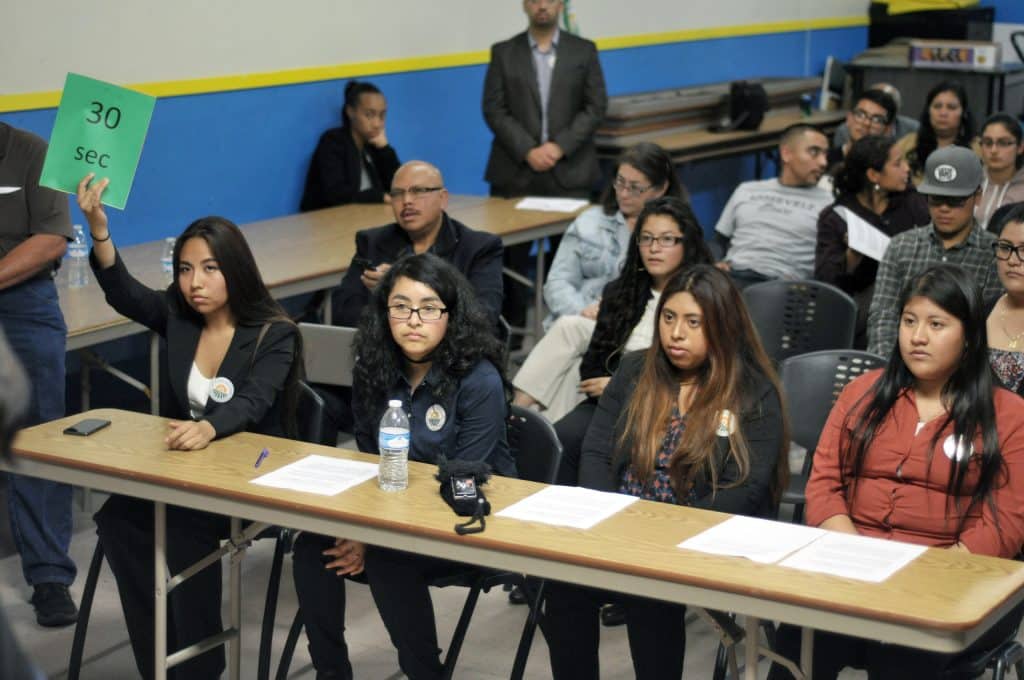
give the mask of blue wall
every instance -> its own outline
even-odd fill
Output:
[[[1020,0],[989,0],[982,3],[983,6],[996,8],[995,21],[1001,23],[1024,23],[1024,3]]]
[[[333,81],[232,92],[159,99],[126,211],[111,210],[112,230],[122,246],[178,234],[191,219],[208,214],[221,214],[242,223],[296,212],[309,159],[322,130],[337,125],[343,82]],[[829,53],[846,60],[866,47],[866,28],[850,28],[688,42],[606,51],[600,55],[611,95],[759,76],[802,76],[819,74]],[[388,136],[402,159],[422,158],[440,165],[452,192],[482,194],[488,191],[482,177],[491,138],[479,109],[485,65],[371,77],[389,97]],[[696,164],[683,170],[698,215],[709,230],[735,184],[753,176],[750,158]],[[0,114],[0,119],[49,138],[56,109]]]

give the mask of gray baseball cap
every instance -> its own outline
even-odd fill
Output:
[[[974,151],[964,147],[952,145],[934,151],[928,157],[925,164],[924,180],[917,188],[918,193],[943,196],[964,197],[974,194],[981,185],[983,177],[983,167],[980,159]]]

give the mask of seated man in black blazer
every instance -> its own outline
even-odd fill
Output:
[[[397,222],[356,233],[356,254],[333,298],[332,320],[335,325],[355,327],[374,287],[393,262],[405,254],[431,252],[452,263],[472,283],[483,306],[497,325],[503,297],[502,263],[503,245],[496,235],[474,230],[451,218],[445,213],[448,197],[441,173],[434,165],[420,161],[411,161],[401,166],[394,176],[390,190],[391,204]]]

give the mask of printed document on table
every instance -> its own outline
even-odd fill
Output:
[[[598,491],[580,487],[550,486],[500,511],[495,515],[515,519],[584,529],[588,529],[632,504],[638,498],[622,494]]]
[[[798,569],[823,573],[870,582],[881,582],[906,565],[925,551],[927,547],[895,541],[835,532],[830,532],[785,560],[779,565]]]
[[[374,463],[335,458],[318,455],[310,455],[302,459],[254,479],[250,483],[271,487],[294,490],[328,496],[333,496],[376,476],[378,471],[378,465]]]
[[[853,250],[877,261],[881,260],[889,244],[891,238],[865,220],[855,214],[847,208],[841,207],[836,209],[845,218],[848,232],[848,247]]]
[[[676,547],[713,554],[744,557],[756,562],[768,564],[778,561],[824,535],[826,530],[798,525],[743,516],[735,516],[682,542]]]
[[[529,210],[555,212],[573,213],[588,205],[588,201],[581,199],[552,198],[542,197],[526,197],[516,204],[516,209],[521,210]]]

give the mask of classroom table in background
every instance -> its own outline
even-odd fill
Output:
[[[394,222],[393,210],[385,204],[351,204],[306,213],[302,213],[241,225],[265,282],[273,295],[279,299],[323,290],[328,291],[338,285],[355,252],[355,232]],[[152,413],[159,413],[159,338],[151,333],[149,357],[150,378],[148,386],[111,366],[89,349],[101,343],[144,332],[144,327],[121,316],[109,306],[93,276],[85,288],[72,289],[67,286],[67,267],[63,267],[56,278],[61,307],[68,328],[67,351],[80,351],[83,361],[81,389],[83,409],[89,409],[90,367],[108,371],[149,395]],[[563,231],[577,213],[516,210],[515,205],[520,200],[478,196],[452,195],[449,200],[448,214],[472,228],[498,235],[506,245],[538,240]],[[131,274],[153,288],[165,287],[170,281],[160,262],[165,242],[155,241],[118,249]],[[538,248],[534,281],[526,283],[534,288],[536,315],[533,333],[541,333],[544,314],[543,283],[545,274],[542,248]],[[330,295],[324,305],[326,320],[329,324]],[[122,224],[122,232],[131,226]]]
[[[1024,563],[948,550],[930,549],[882,583],[871,583],[678,549],[676,544],[726,519],[727,515],[641,499],[587,531],[491,516],[482,534],[459,536],[452,529],[458,519],[440,498],[433,466],[411,462],[409,490],[397,493],[380,491],[373,479],[331,498],[249,484],[251,479],[312,454],[373,461],[373,456],[244,432],[213,442],[202,452],[170,452],[162,444],[167,421],[156,416],[102,408],[23,430],[13,443],[17,472],[152,500],[158,508],[167,503],[328,535],[344,536],[367,543],[605,589],[745,615],[749,640],[760,618],[947,653],[961,651],[1024,598]],[[545,485],[495,476],[485,488],[495,514]],[[110,419],[112,425],[86,438],[62,435],[62,429],[84,417]],[[756,650],[752,644],[747,654],[746,678],[756,677]],[[255,457],[264,446],[271,452],[258,471],[252,467]],[[229,669],[238,677],[238,644],[229,653]],[[163,597],[164,571],[157,570],[157,598]],[[239,585],[237,575],[231,579],[233,589]]]

